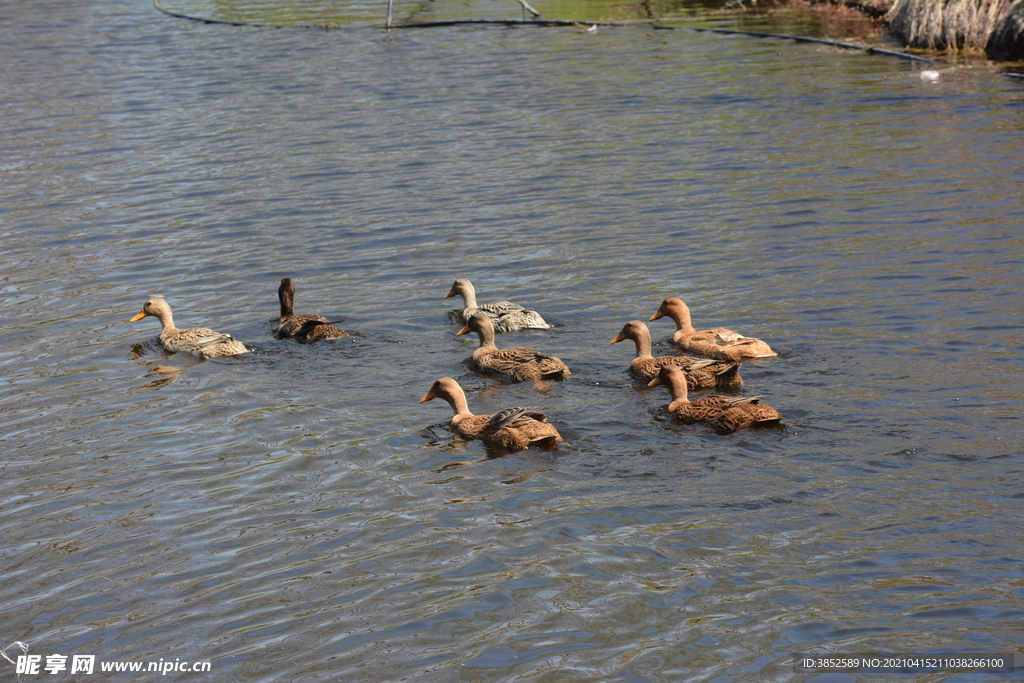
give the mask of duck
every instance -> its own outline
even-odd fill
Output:
[[[459,336],[475,332],[479,335],[480,345],[473,353],[470,360],[471,366],[478,371],[503,375],[514,382],[522,382],[528,380],[563,380],[572,373],[562,360],[556,357],[543,354],[531,348],[519,347],[500,349],[494,344],[495,330],[491,318],[480,310],[469,316],[466,326],[455,333]]]
[[[690,389],[716,388],[723,389],[741,384],[742,380],[739,373],[739,365],[735,363],[684,356],[667,356],[653,357],[651,350],[651,336],[646,324],[638,320],[633,320],[625,324],[620,332],[610,343],[614,344],[630,338],[635,342],[636,354],[627,371],[634,378],[647,382],[656,377],[662,367],[670,365],[680,366],[684,369]]]
[[[430,390],[419,400],[420,404],[438,397],[447,401],[454,411],[451,423],[456,433],[467,440],[480,439],[486,443],[513,452],[523,450],[531,446],[551,447],[563,440],[556,427],[546,421],[547,416],[533,409],[520,407],[508,408],[491,415],[474,415],[469,409],[464,391],[457,381],[447,376],[434,382]]]
[[[310,314],[298,316],[293,312],[295,291],[291,278],[283,278],[278,290],[281,312],[278,333],[279,338],[292,338],[303,343],[326,339],[348,336],[347,332],[335,325],[342,320],[332,322],[322,315],[316,314]],[[308,326],[303,326],[307,323],[312,323]]]
[[[778,356],[767,343],[759,339],[744,336],[726,328],[720,328],[698,331],[692,326],[690,311],[686,304],[678,297],[670,297],[663,300],[657,312],[650,317],[650,322],[667,316],[675,322],[677,329],[673,336],[673,342],[684,350],[721,360],[740,361],[746,359]]]
[[[141,311],[128,321],[134,322],[148,316],[156,317],[161,323],[163,328],[157,339],[167,351],[187,353],[205,359],[217,357],[237,356],[249,352],[243,343],[224,333],[219,333],[207,328],[178,329],[174,324],[171,306],[160,296],[152,296],[144,304]]]
[[[481,306],[477,306],[475,289],[470,280],[463,278],[456,278],[450,290],[443,298],[450,298],[461,294],[464,300],[464,309],[452,312],[459,321],[465,324],[473,313],[480,311],[491,318],[496,332],[509,332],[530,329],[545,330],[551,328],[538,312],[534,310],[509,301],[501,301]]]
[[[649,386],[663,385],[668,387],[673,399],[667,408],[669,412],[683,421],[708,423],[719,433],[726,434],[749,427],[776,425],[782,424],[782,415],[775,409],[760,402],[760,397],[740,398],[714,395],[700,398],[692,402],[688,400],[687,389],[687,379],[682,369],[676,366],[667,366],[660,369],[658,376],[649,382]]]

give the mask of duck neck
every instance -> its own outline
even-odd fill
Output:
[[[282,287],[279,290],[279,295],[281,314],[282,318],[294,316],[294,312],[293,308],[294,304],[294,291]]]
[[[632,337],[635,344],[636,359],[645,359],[652,358],[652,344],[650,336],[646,331],[640,330]]]
[[[468,403],[464,392],[460,389],[444,396],[445,399],[453,409],[454,413],[452,420],[452,424],[456,426],[463,420],[473,416],[468,407]]]
[[[489,325],[485,326],[480,326],[477,332],[480,340],[479,349],[497,350],[495,342],[495,332],[492,326]]]
[[[470,312],[469,315],[478,308],[475,294],[475,290],[471,284],[468,284],[463,287],[461,293],[464,299],[464,310]]]
[[[670,412],[674,412],[683,406],[690,405],[688,398],[688,392],[685,374],[681,373],[673,373],[668,381],[668,387],[673,400],[671,402],[668,408]]]
[[[161,335],[178,331],[174,323],[172,313],[169,309],[161,309],[152,314],[162,323],[162,330]]]
[[[669,311],[670,316],[676,324],[677,329],[689,334],[697,332],[692,325],[691,315],[689,310],[685,303],[680,302],[680,304],[672,306]]]

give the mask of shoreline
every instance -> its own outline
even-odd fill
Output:
[[[852,12],[876,22],[882,30],[904,48],[956,53],[984,54],[988,59],[1007,62],[1024,61],[1024,3],[1014,4],[1014,0],[980,0],[980,4],[968,0],[789,0],[790,6],[832,10],[840,13]]]

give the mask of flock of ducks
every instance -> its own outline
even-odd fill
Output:
[[[760,402],[760,397],[705,396],[690,402],[688,391],[712,388],[726,391],[741,384],[740,365],[744,360],[778,355],[764,341],[721,328],[698,331],[693,327],[689,309],[678,297],[666,298],[649,320],[668,317],[677,325],[672,340],[680,349],[703,357],[679,355],[653,357],[650,331],[645,323],[636,319],[626,323],[610,344],[632,339],[636,351],[627,371],[633,377],[652,386],[664,385],[673,397],[667,411],[682,422],[707,424],[721,434],[746,428],[782,424],[782,417],[776,410]],[[467,278],[457,278],[444,298],[462,296],[465,306],[449,315],[463,326],[456,335],[476,333],[480,342],[469,361],[475,371],[502,376],[512,382],[562,380],[572,373],[562,360],[527,347],[498,348],[495,343],[496,333],[551,328],[535,310],[507,301],[477,305],[475,288]],[[508,408],[492,415],[473,415],[464,391],[455,379],[444,377],[435,381],[420,403],[441,397],[455,412],[450,423],[457,434],[467,440],[477,439],[512,452],[536,445],[548,447],[563,439],[544,413],[521,407]],[[228,335],[205,328],[177,329],[169,306],[161,296],[152,296],[129,322],[134,322],[148,316],[156,317],[163,326],[157,340],[167,351],[187,353],[203,359],[236,356],[249,352],[246,346]],[[345,319],[332,321],[319,314],[295,315],[294,307],[295,290],[291,278],[283,278],[279,288],[280,314],[277,337],[307,343],[349,335],[337,325]]]

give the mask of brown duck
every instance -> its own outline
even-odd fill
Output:
[[[775,425],[781,424],[782,416],[775,409],[760,402],[759,397],[740,398],[721,396],[706,396],[692,402],[688,400],[687,387],[687,380],[681,368],[674,366],[662,367],[657,376],[649,384],[650,386],[665,385],[669,388],[673,401],[668,406],[668,411],[683,421],[709,423],[719,432],[725,434],[749,427]]]
[[[491,415],[475,415],[470,412],[464,391],[456,380],[446,377],[435,381],[430,390],[420,399],[421,403],[439,397],[448,402],[454,412],[451,422],[456,433],[467,440],[480,439],[486,443],[514,452],[536,445],[547,447],[553,446],[562,439],[555,426],[545,421],[547,416],[539,412],[526,408],[510,408]]]
[[[478,371],[501,374],[515,382],[530,380],[563,380],[572,373],[559,358],[543,354],[533,349],[522,347],[500,349],[494,344],[495,333],[493,324],[490,318],[482,312],[476,312],[469,317],[467,324],[456,335],[463,335],[474,331],[479,335],[480,345],[474,352],[471,358],[471,366]]]
[[[303,343],[326,339],[348,336],[346,332],[321,315],[317,314],[310,314],[298,316],[293,312],[295,291],[291,278],[283,278],[278,290],[281,312],[278,332],[278,336],[282,338],[292,338]]]
[[[715,361],[685,356],[667,356],[653,357],[651,353],[651,340],[649,331],[645,323],[635,320],[625,324],[620,332],[610,343],[617,343],[626,339],[631,339],[635,342],[636,354],[628,369],[629,374],[635,378],[648,382],[656,376],[661,368],[667,366],[679,366],[684,369],[689,387],[693,389],[712,388],[728,388],[742,383],[738,364],[721,361]]]
[[[663,301],[658,310],[649,320],[653,321],[667,316],[675,322],[677,329],[673,336],[673,342],[687,351],[722,360],[738,361],[750,358],[772,357],[777,355],[766,342],[759,339],[746,337],[726,328],[720,328],[698,331],[692,325],[690,312],[686,304],[680,298],[670,297]]]

